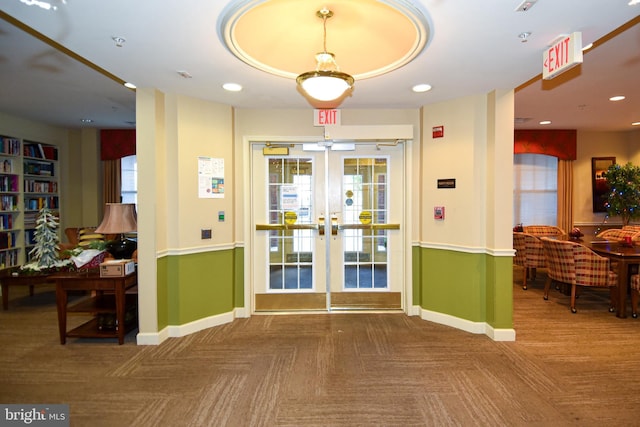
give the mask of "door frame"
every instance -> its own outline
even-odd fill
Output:
[[[244,256],[244,307],[235,309],[244,314],[242,318],[265,313],[255,312],[254,302],[252,297],[255,291],[254,286],[254,270],[251,265],[254,243],[251,214],[253,207],[253,200],[252,171],[253,161],[252,154],[252,145],[269,143],[279,145],[283,145],[295,143],[317,143],[320,138],[316,136],[299,137],[281,136],[244,136],[242,148],[244,169],[243,176],[242,221]],[[410,160],[413,143],[413,139],[409,139],[400,135],[396,138],[387,138],[383,141],[379,139],[380,133],[375,131],[371,132],[372,126],[363,126],[364,133],[375,135],[368,138],[361,136],[348,141],[356,144],[360,141],[370,143],[374,140],[383,146],[402,139],[403,143],[404,187],[402,198],[404,204],[402,229],[404,246],[404,263],[402,275],[404,283],[402,291],[402,310],[408,315],[415,315],[419,314],[413,303],[412,246],[412,217],[413,207],[412,198],[407,196],[412,194],[412,165]],[[327,311],[328,315],[334,311]],[[359,126],[350,126],[355,129]]]

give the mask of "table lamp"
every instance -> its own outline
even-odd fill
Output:
[[[107,243],[106,250],[116,259],[130,259],[137,248],[137,242],[133,240],[125,238],[124,233],[137,231],[137,216],[134,204],[112,203],[107,203],[105,207],[105,211],[103,219],[101,223],[94,231],[102,234],[119,234],[118,238]]]

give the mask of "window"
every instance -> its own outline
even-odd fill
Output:
[[[539,224],[550,225],[557,225],[557,175],[558,161],[556,157],[538,154],[514,154],[514,161],[514,225],[521,223],[525,225]]]
[[[121,199],[122,203],[135,203],[137,212],[137,159],[136,155],[133,155],[121,158]]]

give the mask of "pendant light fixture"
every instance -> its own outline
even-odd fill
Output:
[[[345,92],[353,87],[354,82],[354,78],[348,74],[341,72],[335,60],[335,55],[327,51],[326,44],[326,23],[327,19],[333,16],[333,12],[328,9],[324,8],[316,12],[316,15],[323,20],[323,51],[316,54],[315,57],[317,64],[315,70],[306,72],[299,75],[296,80],[302,91],[310,97],[320,101],[331,101],[340,98]]]

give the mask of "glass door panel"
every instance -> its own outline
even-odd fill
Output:
[[[397,147],[382,153],[373,145],[355,144],[355,151],[303,151],[301,144],[294,144],[287,155],[265,156],[261,145],[254,146],[252,152],[252,220],[255,225],[252,247],[254,262],[252,276],[255,311],[272,311],[401,308],[403,281],[403,241],[400,229],[403,187],[402,149]],[[390,179],[395,169],[399,175],[397,179]]]

